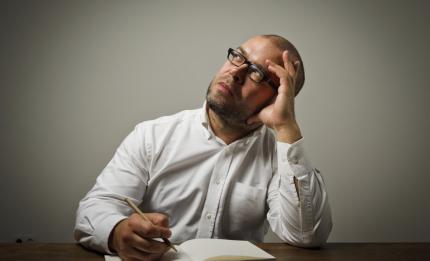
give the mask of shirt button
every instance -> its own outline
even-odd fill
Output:
[[[219,185],[220,184],[220,180],[216,180],[216,184]]]
[[[209,212],[206,216],[207,219],[211,219],[212,217],[212,216]]]

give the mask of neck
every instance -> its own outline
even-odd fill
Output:
[[[211,127],[215,135],[223,140],[227,145],[247,135],[255,129],[255,125],[253,129],[242,124],[238,124],[233,122],[226,121],[209,108],[208,109],[208,120]]]

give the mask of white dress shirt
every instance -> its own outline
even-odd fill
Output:
[[[326,241],[332,226],[331,215],[324,183],[322,177],[318,171],[312,168],[304,153],[302,145],[303,139],[292,144],[277,142],[272,130],[263,126],[246,137],[227,145],[213,133],[207,119],[206,104],[200,109],[183,111],[173,115],[140,123],[124,140],[109,163],[99,176],[94,186],[80,202],[77,214],[75,230],[75,238],[85,246],[109,254],[108,239],[111,231],[117,223],[131,214],[133,210],[122,200],[126,197],[131,198],[145,212],[154,212],[165,213],[170,217],[169,224],[172,231],[171,242],[181,242],[194,238],[220,238],[262,241],[267,229],[267,223],[280,238],[290,244],[300,246],[318,246]],[[294,183],[294,176],[298,182],[298,192]]]

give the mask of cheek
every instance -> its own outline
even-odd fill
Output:
[[[262,87],[259,88],[261,89],[255,89],[258,87],[253,86],[249,86],[249,88],[242,88],[242,97],[246,100],[247,100],[249,104],[256,108],[260,108],[263,105],[269,102],[274,96],[273,90],[269,87],[268,88]]]
[[[267,86],[258,86],[249,79],[246,79],[245,85],[244,85],[242,89],[242,93],[244,98],[251,99],[257,101],[265,101],[271,98],[274,94],[274,93],[271,87]]]

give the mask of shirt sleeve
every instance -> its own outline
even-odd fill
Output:
[[[325,243],[328,237],[332,227],[331,213],[327,198],[327,194],[323,178],[318,170],[312,167],[304,152],[302,139],[292,144],[277,142],[276,150],[275,169],[269,188],[267,201],[268,201],[269,210],[267,216],[268,221],[272,229],[281,239],[290,244],[303,247],[316,247]]]
[[[94,186],[80,202],[78,207],[74,232],[75,239],[88,248],[105,253],[111,253],[108,246],[108,242],[109,236],[112,230],[118,222],[128,217],[132,211],[124,201],[125,196],[129,198],[136,204],[140,204],[144,194],[148,182],[147,159],[147,151],[144,142],[143,129],[139,124],[125,139],[118,148],[113,157],[106,167],[98,177]]]

